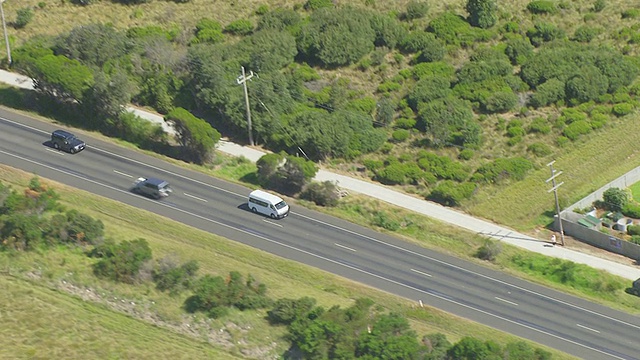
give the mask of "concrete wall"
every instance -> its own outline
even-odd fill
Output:
[[[568,235],[588,244],[640,261],[640,246],[618,238],[612,235],[601,232],[599,229],[591,229],[577,223],[584,215],[578,214],[571,211],[564,211],[562,214],[562,224],[565,235]],[[558,219],[556,215],[554,226],[557,231],[559,231]]]
[[[573,210],[577,208],[579,209],[589,207],[597,200],[601,200],[603,192],[610,188],[617,187],[615,188],[625,189],[637,182],[640,181],[640,167],[638,167],[625,174],[609,183],[572,205],[565,209],[564,211],[569,211]]]

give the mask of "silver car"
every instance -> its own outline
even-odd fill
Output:
[[[163,180],[155,178],[149,178],[139,177],[135,182],[132,191],[157,199],[160,199],[169,196],[173,191],[170,186],[169,183]]]

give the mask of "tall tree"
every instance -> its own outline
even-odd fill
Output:
[[[182,148],[184,154],[188,160],[199,163],[203,163],[208,160],[216,144],[220,140],[221,134],[205,121],[196,117],[186,110],[182,108],[176,108],[165,116],[165,120],[173,125],[177,133],[176,137]]]
[[[466,7],[469,16],[468,20],[471,25],[485,29],[491,27],[496,24],[497,18],[497,7],[496,0],[468,0]]]

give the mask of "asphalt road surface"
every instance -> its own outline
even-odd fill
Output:
[[[65,184],[132,205],[280,256],[306,264],[457,315],[563,351],[584,359],[640,359],[640,318],[633,316],[496,272],[471,263],[419,247],[347,222],[293,205],[291,216],[281,220],[272,220],[250,212],[245,204],[249,189],[168,164],[157,159],[87,137],[79,136],[87,142],[87,150],[75,155],[57,151],[48,146],[48,139],[55,126],[0,109],[0,162]],[[169,198],[157,201],[130,192],[133,181],[140,176],[162,178],[172,185],[174,192]]]

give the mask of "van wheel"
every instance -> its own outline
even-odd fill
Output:
[[[254,207],[250,210],[254,213],[258,213],[257,209]]]
[[[272,219],[276,219],[276,215],[272,213],[271,212],[270,216]]]

